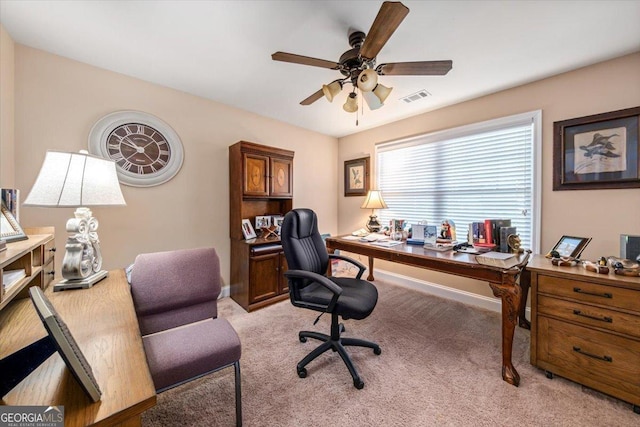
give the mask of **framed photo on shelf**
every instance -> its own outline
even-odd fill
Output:
[[[631,188],[640,188],[640,144],[639,140],[640,126],[640,106],[631,108],[561,121],[554,123],[553,166],[553,190],[577,190]]]
[[[279,236],[282,224],[284,220],[284,216],[272,216],[272,224],[276,227],[276,231]]]
[[[578,258],[583,251],[591,240],[591,238],[568,236],[565,235],[559,240],[550,252],[557,251],[561,257],[569,257]]]
[[[259,230],[263,228],[267,228],[270,227],[271,223],[271,216],[256,216],[255,223],[255,227],[258,231]]]
[[[369,190],[370,182],[369,183],[370,173],[369,167],[370,156],[347,161],[344,162],[344,197],[355,196],[365,196]]]
[[[255,232],[249,219],[243,219],[242,222],[242,232],[245,239],[245,240],[252,239],[257,237]]]
[[[11,212],[7,207],[2,201],[0,211],[0,238],[7,242],[11,242],[15,241],[24,240],[28,238],[19,224]]]

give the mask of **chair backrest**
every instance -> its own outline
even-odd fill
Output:
[[[281,229],[281,241],[287,262],[288,268],[292,270],[303,270],[312,272],[323,275],[326,275],[329,262],[329,258],[325,244],[318,230],[316,213],[309,209],[294,209],[286,214]],[[305,287],[305,283],[298,283],[297,289]]]
[[[197,249],[186,249],[164,252],[141,254],[136,257],[131,277],[131,292],[142,335],[146,335],[205,319],[217,317],[217,299],[221,290],[221,284],[219,259],[214,248],[199,248]]]

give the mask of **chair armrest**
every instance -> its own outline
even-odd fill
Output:
[[[334,254],[329,254],[329,258],[332,259],[342,260],[347,262],[355,266],[359,269],[359,271],[356,277],[357,279],[361,279],[362,274],[363,274],[367,267],[355,259],[340,255]]]
[[[313,281],[318,283],[327,289],[334,294],[329,304],[326,308],[326,312],[332,312],[337,300],[342,292],[342,288],[335,283],[330,280],[326,277],[316,273],[303,270],[287,270],[284,274],[288,279],[292,278],[305,279]]]

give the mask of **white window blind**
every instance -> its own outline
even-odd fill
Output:
[[[405,140],[377,145],[377,183],[389,208],[377,211],[383,225],[387,225],[391,219],[403,219],[410,223],[427,220],[429,224],[440,224],[443,219],[454,220],[458,241],[466,241],[469,223],[489,219],[510,219],[521,238],[523,247],[537,250],[539,206],[537,192],[538,182],[535,143],[540,123],[540,112],[538,111],[421,136]]]

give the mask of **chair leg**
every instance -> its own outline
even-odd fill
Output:
[[[333,347],[333,343],[330,339],[329,341],[324,342],[315,349],[304,358],[297,364],[297,369],[298,375],[302,378],[306,377],[306,371],[305,366],[319,356]]]
[[[362,389],[364,387],[364,383],[361,379],[350,357],[343,346],[339,341],[336,346],[336,349],[343,361],[347,367],[353,379],[354,386],[358,389]]]
[[[234,362],[235,374],[235,393],[236,415],[236,426],[242,427],[242,413],[241,390],[241,380],[240,365],[239,361]]]
[[[302,343],[306,342],[306,338],[313,338],[322,341],[328,341],[330,340],[330,336],[326,334],[321,333],[312,331],[300,331],[299,334],[299,339]]]
[[[355,346],[371,348],[375,351],[373,352],[378,355],[381,354],[381,350],[378,344],[373,342],[355,338],[341,338],[341,342],[343,346]]]

